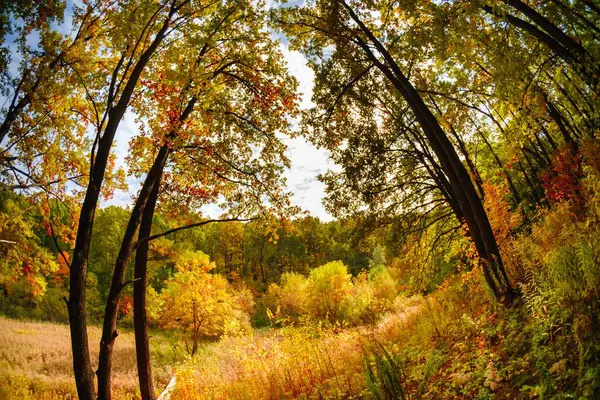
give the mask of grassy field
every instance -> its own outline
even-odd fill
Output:
[[[220,399],[341,399],[400,398],[392,393],[404,392],[407,399],[598,399],[598,365],[587,350],[578,353],[577,337],[565,330],[556,331],[551,341],[547,339],[545,326],[528,317],[529,309],[521,304],[507,309],[496,302],[485,292],[481,277],[474,270],[444,285],[427,297],[416,296],[397,302],[394,309],[375,324],[351,328],[317,322],[308,324],[256,331],[252,335],[224,338],[218,342],[204,343],[193,358],[184,357],[180,344],[163,332],[157,332],[151,340],[156,391],[164,389],[173,375],[177,378],[172,400]],[[68,326],[48,323],[24,322],[0,318],[0,399],[74,399]],[[133,334],[122,331],[115,349],[113,394],[115,399],[138,399]],[[90,327],[92,357],[96,358],[100,329]]]
[[[7,319],[0,317],[0,399],[76,399],[75,385],[73,381],[69,326],[42,322],[30,322]],[[128,399],[137,398],[137,374],[135,360],[134,336],[132,332],[121,331],[116,343],[113,365],[114,369],[113,383],[115,399]],[[176,352],[168,339],[160,335],[155,335],[151,339],[154,363],[154,374],[157,390],[162,390],[168,383],[172,374],[172,368],[168,366],[176,362]],[[89,327],[90,349],[93,362],[97,362],[98,348],[101,332],[99,327]]]
[[[201,348],[198,355],[177,368],[176,374],[177,382],[172,398],[188,400],[195,399],[344,399],[362,399],[371,398],[365,386],[363,363],[366,352],[379,344],[389,344],[391,338],[400,331],[407,332],[422,312],[422,304],[414,304],[388,316],[375,326],[348,328],[324,327],[317,324],[313,325],[269,330],[249,336],[225,338],[219,342]]]
[[[362,363],[363,347],[374,334],[386,329],[386,323],[381,323],[374,329],[358,328],[348,329],[335,333],[329,329],[323,330],[314,327],[292,328],[258,331],[254,335],[236,338],[227,338],[217,343],[204,344],[195,358],[183,363],[183,348],[174,345],[175,341],[163,334],[154,334],[151,341],[155,387],[158,392],[165,388],[174,374],[179,380],[173,398],[266,398],[293,397],[310,392],[335,396],[340,384],[356,392],[363,391]],[[0,317],[0,399],[76,399],[76,391],[73,379],[68,326],[53,323],[21,321]],[[114,358],[113,394],[116,399],[139,399],[133,332],[121,331],[116,343]],[[92,359],[97,362],[100,328],[91,326],[89,330]],[[404,325],[407,316],[413,314],[414,306],[394,316],[394,326]],[[336,380],[337,369],[346,369],[343,382]]]

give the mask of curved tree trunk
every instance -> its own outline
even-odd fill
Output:
[[[421,127],[431,147],[439,161],[454,191],[458,205],[465,216],[468,228],[473,239],[479,255],[484,262],[483,270],[487,283],[497,299],[506,298],[509,302],[514,298],[515,292],[510,283],[503,266],[498,246],[481,200],[466,169],[462,163],[450,141],[431,111],[426,105],[418,92],[405,76],[394,59],[374,35],[364,24],[352,9],[342,0],[338,0],[346,9],[354,21],[380,54],[384,57],[385,63],[379,60],[370,48],[358,34],[355,38],[369,58],[391,82],[398,91],[408,103]]]

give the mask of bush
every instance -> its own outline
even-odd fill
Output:
[[[293,273],[282,274],[281,285],[272,284],[264,298],[265,305],[271,311],[272,317],[281,323],[291,322],[297,323],[304,319],[340,324],[356,325],[375,322],[382,314],[390,310],[397,294],[396,283],[385,266],[375,266],[369,274],[363,272],[353,279],[349,273],[347,268],[340,260],[326,264],[312,270],[308,277]]]

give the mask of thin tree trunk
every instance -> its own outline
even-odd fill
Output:
[[[548,78],[552,80],[559,90],[575,110],[582,118],[583,116],[583,121],[591,134],[593,131],[593,127],[591,121],[593,120],[589,113],[583,108],[579,106],[579,105],[568,92],[568,91],[552,78],[550,74],[546,74]]]
[[[563,117],[560,112],[548,98],[546,98],[547,109],[550,116],[558,126],[561,133],[566,144],[576,149],[577,144],[570,134],[565,124]]]
[[[584,15],[582,14],[558,0],[550,0],[554,3],[557,4],[560,8],[569,13],[570,13],[580,20],[585,26],[591,29],[597,33],[593,35],[596,38],[600,38],[597,34],[600,34],[600,28],[598,27]]]
[[[483,199],[485,195],[483,188],[483,183],[480,175],[477,168],[471,158],[466,146],[464,142],[452,124],[449,123],[450,131],[454,138],[457,144],[460,151],[463,156],[475,183],[480,195],[480,198]],[[430,100],[432,101],[434,106],[440,115],[443,114],[440,108],[435,101],[434,96],[429,95]]]
[[[149,237],[151,233],[152,222],[160,186],[160,176],[153,188],[143,213],[138,236],[138,246],[136,250],[133,299],[134,305],[134,328],[138,376],[142,400],[156,400],[155,392],[153,384],[149,344],[149,338],[146,311],[147,264],[148,260],[149,244],[148,240],[142,240]]]
[[[506,178],[514,200],[514,205],[516,206],[521,203],[521,199],[517,189],[511,177],[509,171],[505,167],[501,161],[493,148],[491,144],[482,132],[476,127],[477,132],[483,140],[486,145],[491,153],[498,166],[503,172]]]
[[[519,28],[529,33],[547,46],[561,58],[570,63],[575,62],[576,56],[547,33],[541,30],[534,25],[522,19],[516,17],[510,14],[502,14],[497,12],[491,7],[486,5],[482,7],[485,12],[496,17],[506,19],[506,21],[518,28]]]
[[[582,48],[577,42],[573,41],[575,45],[571,44],[568,48],[558,39],[543,31],[534,25],[522,19],[509,14],[502,14],[495,11],[492,7],[486,5],[481,8],[488,14],[504,19],[511,24],[527,32],[536,38],[545,45],[566,62],[577,68],[588,83],[593,89],[598,86],[597,68],[589,67],[592,63],[584,49],[582,54],[580,51]]]
[[[581,63],[587,52],[582,45],[563,32],[561,29],[521,0],[506,0],[504,1],[512,7],[525,15],[538,25],[560,44],[567,49],[579,59]]]
[[[97,370],[99,399],[110,399],[112,355],[115,340],[118,335],[116,328],[120,295],[124,287],[126,267],[131,254],[133,250],[135,233],[140,224],[142,215],[152,190],[160,179],[171,151],[169,145],[169,140],[174,137],[176,131],[173,130],[166,135],[167,142],[160,149],[146,178],[130,217],[115,266],[105,310],[103,326],[103,332],[100,346],[99,365]],[[179,122],[184,122],[193,111],[197,99],[194,95],[189,101],[185,109],[179,117]]]
[[[543,194],[539,194],[536,186],[530,178],[529,175],[520,160],[519,160],[517,164],[523,175],[526,182],[530,188],[536,204],[540,204]],[[537,175],[537,170],[530,159],[527,154],[522,147],[521,151],[534,177],[538,176]]]
[[[161,147],[152,167],[146,178],[135,205],[131,213],[126,230],[115,265],[108,297],[105,309],[97,375],[98,379],[98,398],[103,399],[111,399],[111,379],[112,357],[114,342],[118,335],[116,327],[118,316],[118,310],[121,292],[125,286],[126,267],[134,247],[134,238],[142,217],[146,205],[152,191],[160,178],[170,152],[166,144]]]
[[[540,128],[544,134],[553,150],[554,151],[555,151],[559,148],[558,147],[550,134],[546,128],[540,121],[539,119],[536,119],[537,123],[539,124]]]

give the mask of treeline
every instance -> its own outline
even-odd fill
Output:
[[[361,244],[352,222],[322,222],[317,218],[309,216],[293,220],[275,229],[269,229],[263,221],[211,223],[201,227],[177,232],[153,242],[151,248],[149,282],[159,292],[164,286],[164,282],[177,272],[176,265],[181,254],[202,252],[215,262],[216,267],[211,273],[221,274],[231,282],[240,281],[253,288],[256,296],[265,293],[270,283],[278,283],[282,274],[289,273],[308,274],[311,269],[331,261],[341,260],[355,276],[368,268],[373,249],[369,244]],[[64,300],[68,283],[64,258],[69,254],[59,254],[51,234],[43,227],[43,216],[27,197],[3,190],[0,202],[0,216],[3,222],[3,236],[5,240],[26,245],[30,252],[25,259],[11,252],[22,250],[5,243],[3,247],[2,312],[12,317],[48,319],[64,323],[68,321]],[[97,323],[101,321],[114,267],[114,260],[118,253],[131,211],[116,205],[97,210],[95,219],[88,274],[88,298],[89,318]],[[157,213],[153,225],[155,232],[163,232],[178,226],[183,216],[175,218],[163,213]],[[44,264],[41,272],[32,283],[28,263]],[[129,265],[127,279],[133,279],[132,260]],[[202,221],[189,213],[189,223]],[[129,288],[125,293],[130,299],[132,294]],[[20,268],[22,273],[13,275]]]

